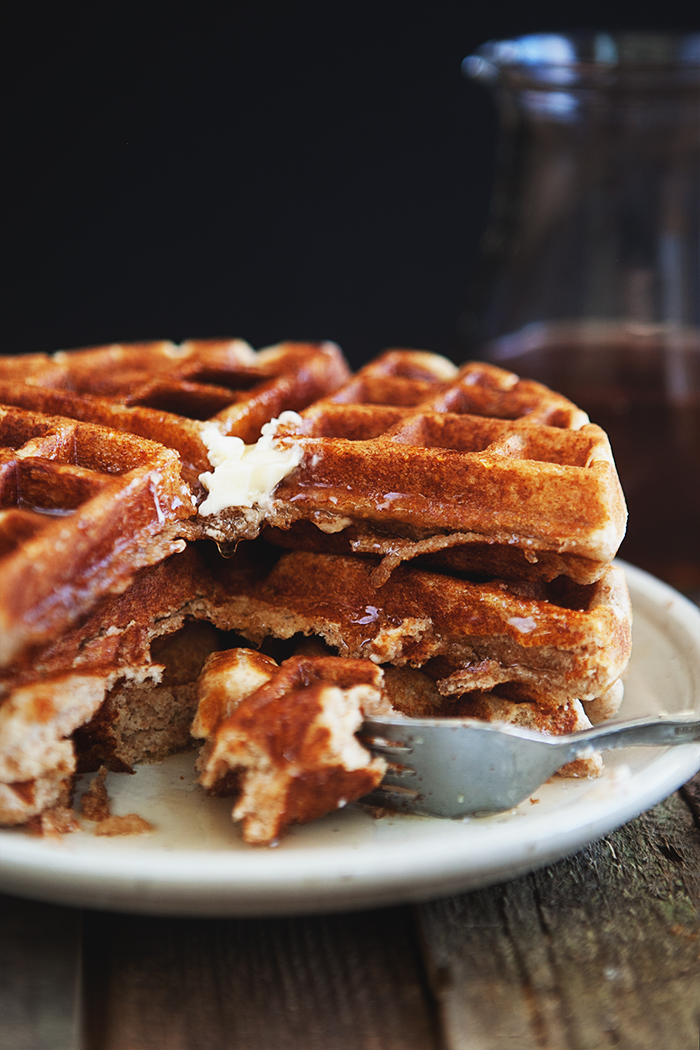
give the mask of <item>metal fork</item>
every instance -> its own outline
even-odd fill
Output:
[[[380,786],[361,801],[414,813],[453,818],[499,812],[515,807],[567,763],[579,758],[587,758],[597,751],[630,746],[669,746],[700,741],[700,720],[695,716],[674,718],[656,717],[600,726],[563,736],[547,736],[519,727],[496,725],[465,719],[400,719],[378,718],[365,720],[359,734],[360,740],[374,752],[388,760],[390,767]]]

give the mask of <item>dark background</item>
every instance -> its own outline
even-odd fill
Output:
[[[694,28],[685,4],[666,3],[652,16],[627,3],[436,4],[316,2],[59,2],[3,2],[3,324],[1,352],[15,353],[142,338],[237,335],[259,347],[283,339],[336,339],[356,365],[389,344],[418,346],[460,356],[455,333],[486,220],[496,145],[496,116],[488,92],[460,75],[463,57],[488,38],[567,28]]]

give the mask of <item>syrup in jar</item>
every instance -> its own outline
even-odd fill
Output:
[[[500,153],[489,224],[483,240],[481,265],[460,324],[464,357],[483,357],[565,394],[608,432],[629,508],[628,532],[619,554],[696,598],[700,598],[700,96],[700,34],[596,31],[571,34],[542,34],[485,44],[464,61],[465,73],[493,89],[500,117]]]

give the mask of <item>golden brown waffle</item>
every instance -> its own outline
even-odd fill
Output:
[[[354,738],[365,714],[376,714],[389,706],[382,702],[382,671],[367,661],[325,657],[292,657],[278,667],[275,662],[245,648],[214,654],[206,665],[198,685],[200,703],[193,733],[208,740],[197,763],[201,784],[213,794],[238,796],[231,816],[242,823],[244,840],[252,844],[270,844],[291,824],[308,822],[366,795],[379,784],[387,768],[385,760],[374,757]]]
[[[0,357],[0,403],[100,424],[154,440],[178,451],[196,488],[196,475],[210,465],[200,436],[206,421],[214,421],[223,433],[235,435],[250,443],[257,439],[262,425],[286,410],[300,410],[347,381],[349,369],[338,347],[331,343],[284,343],[255,352],[244,340],[193,340],[177,345],[166,341],[112,345],[64,352]]]
[[[237,631],[258,644],[266,637],[290,638],[298,634],[318,636],[342,656],[368,659],[376,663],[424,668],[445,697],[503,687],[520,690],[526,697],[543,696],[561,704],[575,699],[591,702],[606,695],[620,678],[628,662],[631,648],[631,609],[623,570],[610,565],[599,582],[584,587],[562,578],[549,583],[517,584],[496,580],[479,582],[404,565],[397,567],[386,584],[377,590],[372,583],[373,562],[362,558],[287,551],[270,570],[247,575],[234,559],[226,563],[224,579],[228,594],[213,615],[216,626]]]
[[[206,532],[220,542],[255,535],[263,523],[285,531],[299,522],[312,523],[319,530],[319,548],[323,550],[324,532],[353,552],[379,554],[386,559],[374,582],[380,585],[400,560],[457,549],[451,566],[513,576],[536,575],[549,580],[562,572],[583,583],[596,581],[614,556],[624,533],[627,515],[607,436],[570,402],[542,386],[487,364],[470,363],[458,370],[444,358],[423,352],[396,350],[385,353],[353,377],[344,387],[303,411],[301,424],[282,427],[277,434],[279,448],[300,445],[304,453],[300,465],[276,487],[270,506],[228,509],[209,515],[199,512]],[[301,545],[314,544],[308,527]],[[295,544],[293,532],[285,542]]]
[[[189,490],[182,480],[178,454],[157,443],[90,424],[0,405],[0,667],[5,667],[60,633],[91,608],[100,596],[122,590],[140,567],[159,561],[185,545],[179,538],[182,520],[195,512]]]
[[[204,659],[232,636],[217,636],[210,623],[226,633],[233,629],[265,646],[292,644],[298,652],[301,634],[326,639],[342,653],[360,657],[367,676],[378,674],[377,660],[388,660],[383,669],[389,703],[409,716],[462,714],[490,721],[509,719],[546,732],[567,732],[582,715],[579,701],[566,698],[589,670],[594,694],[621,670],[629,650],[629,606],[617,569],[600,584],[586,588],[537,584],[538,597],[519,595],[499,584],[479,585],[402,565],[377,597],[370,581],[371,564],[363,559],[280,553],[261,542],[242,545],[234,558],[222,559],[213,544],[193,545],[157,565],[142,569],[123,594],[103,598],[88,615],[36,654],[30,665],[5,670],[0,680],[0,823],[24,823],[66,801],[75,769],[95,769],[101,762],[118,771],[185,747],[195,706],[195,683]],[[270,657],[257,653],[258,678],[227,668],[224,682],[213,680],[214,661],[207,680],[213,687],[208,702],[202,687],[195,733],[210,738],[218,725],[233,713],[241,697],[253,692],[269,677]],[[557,646],[547,645],[547,631],[555,627]],[[527,631],[529,617],[540,618],[537,630]],[[521,667],[498,662],[515,657]],[[275,634],[293,643],[269,642]],[[583,704],[587,715],[598,700]],[[536,643],[528,648],[522,636]]]
[[[194,515],[194,500],[203,494],[197,475],[209,464],[201,433],[207,422],[246,441],[255,441],[263,424],[284,410],[301,408],[341,384],[350,373],[336,345],[285,343],[256,353],[240,340],[209,340],[174,345],[166,342],[99,347],[80,351],[0,357],[0,407],[2,423],[0,541],[0,667],[23,656],[84,614],[101,595],[122,589],[136,570],[177,550],[176,537],[191,534],[184,521]]]
[[[103,598],[79,624],[72,626],[33,657],[32,663],[0,671],[0,823],[25,823],[46,810],[65,804],[76,768],[89,771],[103,763],[115,771],[128,771],[135,762],[155,760],[188,746],[190,725],[196,708],[196,681],[206,657],[219,648],[219,634],[208,624],[186,616],[185,607],[194,606],[201,617],[217,602],[218,586],[194,546],[158,564],[141,570],[123,594]]]
[[[573,404],[545,389],[489,366],[469,365],[458,371],[442,357],[410,351],[390,351],[340,388],[348,373],[337,347],[287,344],[256,354],[240,342],[98,348],[46,357],[0,358],[0,400],[7,441],[0,460],[3,497],[0,532],[5,552],[0,570],[0,631],[6,648],[0,685],[0,821],[21,823],[67,801],[77,756],[86,768],[105,762],[116,770],[185,745],[194,702],[194,682],[203,661],[221,642],[213,627],[258,644],[311,635],[373,676],[383,664],[390,697],[399,709],[474,716],[561,732],[589,714],[604,718],[617,707],[630,645],[630,607],[623,576],[608,564],[624,528],[624,505],[606,437]],[[280,429],[279,445],[302,449],[303,460],[263,506],[195,517],[183,476],[198,496],[197,475],[209,465],[202,433],[210,424],[251,444],[269,418],[307,405],[301,421]],[[264,716],[309,708],[305,716],[289,717],[289,732],[336,718],[347,728],[336,684],[286,682],[259,704],[232,709],[200,735],[216,740],[219,726],[252,715],[238,727],[231,774],[248,744],[257,755],[249,773],[272,758],[273,741],[265,739]],[[258,540],[224,561],[212,545],[189,548],[154,566],[179,545],[176,537],[208,534],[229,543],[262,527],[291,554]],[[278,827],[313,810],[313,790],[301,802],[277,807]],[[229,776],[222,767],[208,785],[219,790]],[[240,815],[255,823],[252,809],[239,799]],[[267,841],[274,821],[251,835]]]

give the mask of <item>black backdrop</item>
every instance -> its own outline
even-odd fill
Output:
[[[495,153],[495,114],[487,92],[461,77],[460,62],[477,44],[494,37],[565,28],[692,28],[685,4],[666,3],[652,16],[620,2],[500,4],[289,2],[21,2],[3,2],[3,288],[2,353],[47,350],[117,340],[239,334],[257,347],[282,339],[336,339],[356,365],[388,344],[418,346],[458,355],[455,332],[486,217]]]

